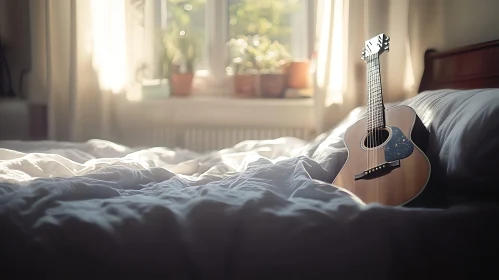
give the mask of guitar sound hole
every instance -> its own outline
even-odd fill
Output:
[[[371,131],[370,131],[364,141],[364,146],[368,148],[374,148],[379,146],[383,144],[389,137],[389,131],[386,129],[375,129]]]

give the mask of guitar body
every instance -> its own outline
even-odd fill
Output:
[[[425,187],[429,179],[431,170],[429,160],[423,152],[427,147],[428,132],[413,109],[407,106],[396,106],[385,111],[386,126],[373,137],[366,130],[368,119],[363,118],[350,127],[345,133],[344,140],[348,150],[348,158],[345,164],[333,182],[333,185],[347,190],[354,194],[365,203],[377,203],[394,206],[405,204],[419,195]]]

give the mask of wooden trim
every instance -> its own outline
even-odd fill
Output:
[[[446,88],[461,89],[488,88],[499,88],[499,40],[495,40],[487,42],[458,48],[446,51],[440,52],[434,49],[426,50],[424,58],[424,70],[419,89],[419,92]]]

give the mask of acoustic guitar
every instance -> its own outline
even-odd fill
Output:
[[[423,151],[426,149],[429,133],[413,109],[407,106],[395,106],[385,110],[382,93],[380,63],[379,56],[389,49],[390,38],[383,34],[379,34],[365,42],[362,58],[367,64],[367,109],[366,116],[347,129],[344,136],[344,141],[348,151],[347,161],[334,180],[333,185],[347,190],[354,194],[365,203],[379,203],[385,205],[396,206],[403,205],[414,199],[423,191],[430,177],[431,167],[428,159]]]

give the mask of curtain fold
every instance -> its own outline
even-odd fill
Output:
[[[442,46],[443,22],[442,1],[438,0],[319,0],[317,12],[317,66],[315,76],[315,81],[317,124],[319,132],[326,130],[332,126],[351,110],[355,107],[366,104],[366,73],[365,64],[360,57],[365,41],[380,33],[384,33],[391,38],[390,45],[390,52],[381,55],[381,69],[383,92],[385,102],[398,101],[415,95],[423,69],[423,58],[426,48]]]
[[[31,87],[36,87],[36,91],[46,91],[49,111],[49,139],[63,141],[84,141],[97,138],[110,140],[111,112],[114,93],[119,93],[126,89],[128,83],[125,0],[37,0],[31,3],[32,7],[37,9],[32,24],[33,32],[37,33],[33,54],[35,81],[31,83]]]

